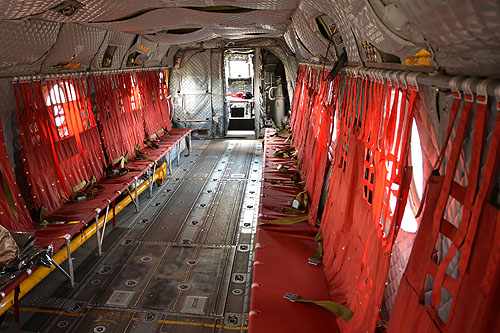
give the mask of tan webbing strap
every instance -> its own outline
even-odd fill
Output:
[[[317,305],[324,308],[333,313],[344,320],[345,322],[349,322],[352,317],[354,313],[346,307],[342,305],[332,301],[315,301],[304,298],[297,294],[287,292],[283,297],[293,302],[310,303]]]

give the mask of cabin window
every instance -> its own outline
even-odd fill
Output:
[[[242,60],[230,60],[229,63],[229,78],[235,78],[233,79],[242,78],[250,78],[251,76],[251,65],[248,61]]]
[[[424,179],[422,151],[421,143],[417,126],[416,121],[413,119],[411,140],[410,147],[410,154],[411,164],[413,167],[413,178],[410,191],[409,199],[406,205],[401,227],[404,231],[414,233],[418,230],[418,223],[415,217],[415,214],[420,204],[423,193]]]
[[[167,99],[169,94],[168,91],[168,87],[167,83],[168,77],[168,72],[165,73],[162,69],[159,73],[159,84],[160,90],[159,88],[160,93],[159,95],[160,100]]]
[[[138,88],[136,84],[133,76],[131,75],[130,77],[131,81],[131,85],[130,98],[131,106],[132,110],[137,110],[140,106],[141,101],[140,96],[138,92]]]
[[[51,87],[49,91],[46,95],[46,104],[52,111],[52,112],[59,137],[61,139],[69,136],[69,133],[66,116],[66,112],[65,108],[67,108],[68,102],[72,102],[76,100],[76,94],[74,86],[71,83],[66,82],[58,84]]]

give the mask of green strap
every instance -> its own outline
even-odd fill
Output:
[[[3,170],[1,164],[0,165],[0,176],[2,180],[2,187],[4,195],[12,213],[16,220],[19,220],[19,216],[17,211],[12,193],[6,177],[4,175]]]
[[[130,156],[130,152],[127,152],[125,155],[113,160],[113,165],[115,166],[119,165],[120,169],[124,169],[125,164],[128,163],[128,160]]]
[[[141,147],[141,146],[139,143],[135,148],[135,152],[136,158],[140,158],[142,160],[148,160],[154,162],[156,165],[156,161],[152,159],[147,157],[146,154],[140,151]]]
[[[83,189],[87,184],[87,180],[83,180],[82,182],[76,185],[72,186],[72,192],[77,192]]]
[[[291,207],[287,207],[279,206],[281,207],[277,207],[277,210],[284,212],[299,214],[303,214],[307,212],[304,210],[295,209]]]
[[[304,186],[306,183],[305,181],[301,181],[297,182],[292,180],[273,180],[269,182],[272,184],[295,184]]]
[[[289,216],[285,217],[279,218],[278,219],[266,222],[262,222],[257,225],[263,225],[268,225],[266,224],[273,225],[290,225],[298,223],[307,220],[313,216]]]
[[[90,200],[96,197],[99,190],[101,186],[97,185],[97,181],[95,176],[92,176],[90,181],[85,180],[80,183],[72,187],[73,191],[72,195],[68,198],[61,196],[62,199],[67,201],[74,202],[85,201]]]
[[[318,265],[321,263],[323,254],[322,234],[322,231],[320,230],[315,237],[315,242],[317,246],[316,250],[313,256],[308,259],[308,262],[313,265]]]
[[[349,322],[352,317],[354,313],[346,307],[342,305],[332,301],[315,301],[304,298],[297,294],[287,292],[283,297],[291,301],[292,302],[311,303],[322,307],[333,313],[344,320],[345,322]]]
[[[297,194],[295,200],[299,201],[299,202],[306,210],[310,203],[310,197],[309,193],[305,190]]]
[[[297,150],[296,152],[295,147],[291,147],[287,149],[278,149],[274,152],[274,156],[289,158],[296,155],[297,154]]]

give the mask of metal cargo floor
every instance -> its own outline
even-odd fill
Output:
[[[193,141],[194,148],[190,155],[182,155],[179,164],[161,187],[156,186],[151,199],[145,193],[140,197],[140,213],[135,213],[133,204],[117,215],[117,225],[105,235],[102,258],[97,255],[95,235],[74,253],[76,287],[72,288],[60,272],[54,271],[20,301],[21,324],[11,323],[7,330],[12,332],[230,332],[246,330],[251,273],[252,245],[257,213],[261,171],[261,144],[255,140]]]

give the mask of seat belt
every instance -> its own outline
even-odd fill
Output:
[[[295,293],[287,292],[283,297],[294,303],[296,302],[307,303],[311,303],[320,306],[333,313],[344,320],[345,322],[349,322],[352,317],[354,313],[346,307],[342,305],[332,301],[315,301],[307,299]]]
[[[305,221],[313,217],[311,216],[287,216],[270,221],[266,222],[261,222],[257,225],[259,226],[264,225],[290,225]]]

